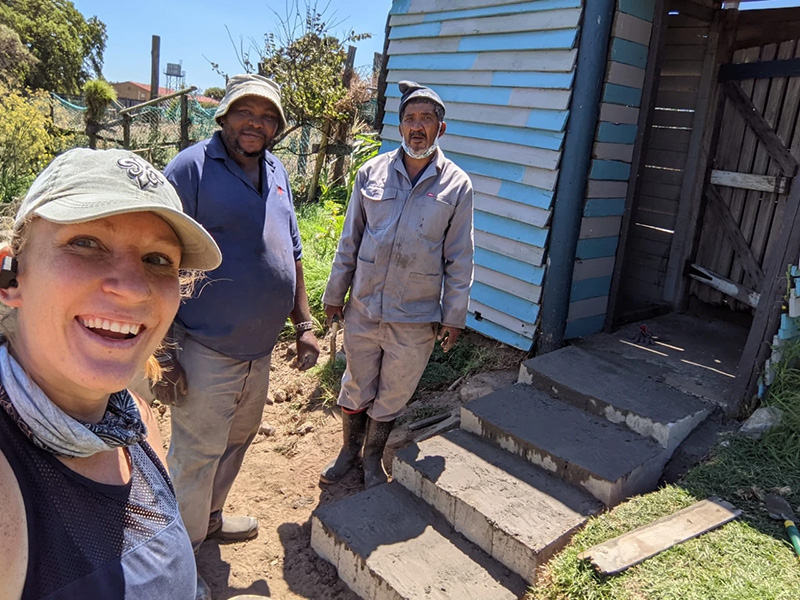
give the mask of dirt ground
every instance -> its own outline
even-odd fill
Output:
[[[257,538],[246,543],[221,545],[215,541],[207,541],[201,546],[198,556],[198,570],[210,586],[216,600],[225,600],[239,594],[253,594],[279,599],[358,600],[357,596],[339,579],[333,566],[319,558],[310,547],[310,517],[315,508],[363,490],[361,469],[356,467],[337,485],[319,485],[319,473],[341,446],[341,424],[338,412],[325,404],[325,392],[320,385],[318,372],[299,372],[291,366],[290,343],[282,342],[277,345],[273,355],[269,397],[263,416],[264,433],[259,433],[249,451],[225,507],[227,514],[247,514],[259,518],[260,532]],[[410,433],[406,427],[409,423],[432,414],[455,411],[469,392],[481,394],[513,382],[524,354],[471,333],[469,339],[497,357],[493,364],[505,369],[473,376],[458,382],[450,391],[421,393],[398,422],[388,446],[400,447],[420,431]],[[167,444],[169,439],[169,415],[167,407],[161,407],[160,428]],[[328,338],[319,340],[321,350],[320,363],[330,358]],[[390,467],[393,449],[388,447],[384,462]]]

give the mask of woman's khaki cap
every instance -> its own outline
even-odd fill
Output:
[[[19,230],[29,217],[36,216],[58,224],[74,224],[126,213],[153,212],[163,219],[173,228],[182,246],[181,268],[211,270],[219,266],[222,259],[220,251],[214,240],[201,225],[183,212],[181,202],[174,188],[159,171],[144,159],[127,150],[95,150],[76,148],[61,154],[36,178],[20,206],[15,219],[14,229]]]
[[[258,74],[241,74],[231,77],[228,81],[225,94],[215,114],[215,120],[219,123],[221,118],[226,114],[233,103],[245,96],[256,96],[264,98],[274,104],[280,114],[281,124],[276,134],[280,134],[288,125],[282,107],[280,86],[272,80]]]

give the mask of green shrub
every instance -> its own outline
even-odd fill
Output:
[[[27,92],[20,90],[12,90],[0,84],[0,201],[7,202],[25,193],[35,177],[51,160],[58,140],[52,132],[52,121],[50,117],[50,98],[46,92],[40,90]]]
[[[98,79],[86,81],[83,87],[83,91],[87,109],[84,115],[86,123],[99,123],[103,118],[109,105],[117,99],[117,95],[114,89],[108,82]]]

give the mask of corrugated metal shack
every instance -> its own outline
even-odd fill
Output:
[[[781,315],[779,297],[787,265],[796,262],[800,246],[800,231],[795,230],[800,185],[793,187],[800,139],[800,8],[738,11],[738,3],[692,0],[395,0],[389,17],[385,90],[384,151],[398,147],[398,80],[411,79],[434,87],[448,105],[448,130],[441,143],[447,155],[471,174],[476,192],[476,271],[468,325],[481,333],[522,349],[552,350],[566,339],[611,329],[614,325],[674,310],[683,311],[693,303],[727,308],[751,329],[738,371],[738,394],[753,390],[755,366],[762,364]]]

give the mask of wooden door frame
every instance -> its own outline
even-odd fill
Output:
[[[710,181],[711,171],[710,167],[725,103],[724,82],[720,82],[720,67],[731,62],[734,50],[760,45],[800,39],[800,8],[777,9],[744,12],[700,7],[699,10],[715,11],[702,68],[697,108],[695,112],[665,281],[663,299],[678,311],[685,310],[688,302],[688,280],[686,266],[696,254],[701,232],[699,225],[707,205],[704,192]],[[761,367],[771,351],[771,340],[780,319],[786,266],[797,261],[800,249],[800,177],[796,176],[790,191],[782,228],[774,251],[763,268],[764,284],[745,346],[737,368],[736,379],[732,388],[729,416],[735,415],[743,406],[748,408],[754,395]],[[653,33],[656,47],[651,43],[642,104],[643,109],[633,157],[633,164],[612,281],[605,327],[608,332],[614,323],[624,272],[624,262],[633,213],[638,200],[638,186],[644,163],[644,154],[658,81],[658,62],[668,19],[657,10],[656,17],[662,19]],[[686,4],[686,0],[670,0],[674,3]]]
[[[628,239],[638,203],[641,184],[641,175],[644,168],[644,161],[655,104],[659,79],[659,70],[667,25],[667,15],[671,6],[676,0],[657,0],[655,5],[647,63],[643,84],[636,138],[631,159],[632,168],[627,188],[625,206],[620,225],[620,236],[618,241],[603,330],[609,332],[616,323],[618,301],[621,292],[620,288],[625,276],[625,259]]]
[[[717,10],[710,31],[700,81],[700,88],[681,189],[672,244],[666,273],[663,298],[678,311],[684,311],[688,303],[688,279],[685,272],[687,261],[696,254],[700,231],[698,225],[702,220],[705,207],[703,192],[710,177],[708,165],[713,158],[711,154],[716,148],[725,100],[718,80],[720,65],[729,61],[733,53],[732,49],[739,12]]]

